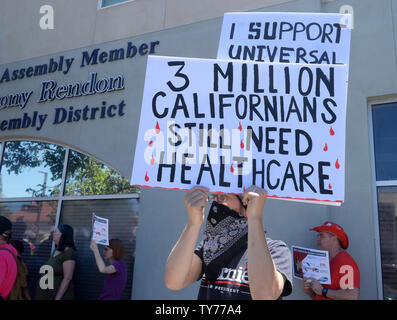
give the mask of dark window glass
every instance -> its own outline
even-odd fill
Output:
[[[69,224],[74,228],[76,248],[78,258],[74,275],[74,281],[76,293],[76,299],[98,299],[103,289],[105,275],[99,273],[94,256],[90,248],[92,214],[94,211],[97,216],[109,219],[109,239],[116,238],[120,239],[123,243],[126,249],[126,255],[123,259],[127,266],[128,277],[122,298],[127,300],[131,299],[134,260],[135,260],[135,249],[136,233],[138,222],[138,199],[122,199],[120,200],[100,200],[78,201],[63,201],[62,206],[61,219],[61,223]],[[103,256],[103,246],[98,245],[102,258]],[[109,261],[105,261],[105,265],[109,265]]]
[[[67,172],[67,176],[65,190],[64,194],[68,196],[93,195],[122,194],[138,193],[138,188],[130,186],[129,181],[123,178],[115,171],[109,168],[103,164],[87,156],[75,151],[70,151]]]
[[[28,278],[28,284],[31,295],[34,299],[36,284],[39,278],[39,273],[40,267],[46,263],[50,256],[52,245],[52,231],[53,233],[57,209],[57,201],[39,202],[4,202],[0,203],[0,214],[8,218],[13,223],[12,230],[12,241],[17,240],[19,242],[13,246],[20,246],[23,250],[21,257],[27,266],[29,271]]]
[[[65,151],[64,147],[39,142],[19,141],[6,142],[4,148],[1,171],[1,195],[3,198],[8,197],[29,197],[58,196],[60,192],[60,188],[62,177],[62,171],[64,163]]]
[[[396,123],[397,115],[397,103],[390,103],[388,104],[376,105],[372,108],[373,130],[375,154],[376,170],[376,181],[389,180],[397,180],[397,127]]]
[[[396,300],[397,298],[397,187],[378,187],[378,206],[381,250],[382,270],[384,298]]]
[[[102,0],[102,8],[105,7],[116,4],[128,1],[129,0]]]

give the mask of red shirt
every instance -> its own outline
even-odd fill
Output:
[[[9,252],[5,250],[0,250],[0,294],[6,299],[10,293],[15,281],[17,274],[17,266],[13,256]],[[15,248],[9,244],[1,244],[0,246],[6,248],[10,250],[17,256],[19,255]]]
[[[347,289],[360,288],[360,274],[359,269],[357,264],[354,260],[346,251],[342,251],[337,254],[330,262],[331,285],[323,285],[323,287],[328,288],[334,290]],[[331,300],[333,299],[323,297],[322,295],[316,295],[314,300]]]

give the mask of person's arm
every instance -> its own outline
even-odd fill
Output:
[[[266,200],[267,192],[260,188],[254,186],[249,188],[244,195],[243,203],[247,205],[246,214],[248,221],[248,275],[251,295],[253,299],[278,299],[282,293],[286,279],[276,268],[267,244],[266,238],[263,226],[262,216],[264,207]]]
[[[358,300],[359,298],[359,288],[355,288],[351,289],[341,289],[337,290],[329,289],[326,295],[326,297],[334,300]],[[311,288],[315,294],[322,295],[323,286],[322,286],[320,282],[312,278],[311,287]]]
[[[117,271],[113,265],[106,266],[99,252],[98,246],[94,240],[91,240],[90,249],[93,251],[97,266],[100,273],[109,274],[115,273]]]
[[[73,273],[75,268],[75,260],[66,260],[68,261],[64,261],[62,265],[63,269],[63,279],[56,295],[55,300],[61,300],[69,285],[69,284],[73,277]]]
[[[172,290],[179,290],[188,286],[198,279],[202,269],[202,264],[201,260],[194,252],[202,225],[204,221],[204,213],[206,204],[208,201],[207,193],[209,189],[202,187],[196,186],[186,193],[184,200],[188,215],[188,221],[180,237],[171,251],[167,260],[164,279],[166,287]]]

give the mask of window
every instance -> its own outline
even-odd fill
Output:
[[[381,242],[381,248],[382,270],[384,298],[396,300],[397,298],[397,218],[396,220],[397,212],[397,187],[378,187],[378,207]]]
[[[52,247],[52,231],[54,230],[57,208],[57,201],[23,201],[21,202],[0,202],[0,215],[7,217],[13,223],[12,230],[12,241],[17,240],[21,248],[21,256],[28,268],[29,272],[27,280],[30,293],[34,298],[36,284],[39,278],[39,269],[49,259]]]
[[[75,283],[76,299],[98,299],[103,289],[103,283],[105,276],[99,272],[95,262],[94,256],[90,248],[90,238],[91,228],[90,223],[93,211],[99,216],[109,219],[109,239],[116,238],[120,239],[125,247],[126,251],[126,256],[122,259],[127,265],[127,283],[123,293],[122,299],[130,299],[131,295],[133,268],[135,256],[135,243],[138,220],[137,209],[137,199],[118,199],[114,200],[67,201],[63,201],[61,223],[65,223],[73,226],[75,233],[75,240],[78,258],[75,273]],[[98,246],[101,252],[104,246]]]
[[[125,2],[130,2],[133,0],[98,0],[98,8],[103,8],[118,4]]]
[[[397,117],[397,103],[391,103],[389,104],[377,105],[373,107],[372,118],[373,116],[374,145],[375,151],[376,173],[376,181],[397,180],[397,127],[395,124]]]
[[[383,294],[385,299],[397,300],[397,127],[394,122],[397,116],[397,103],[388,103],[384,104],[372,105],[372,111],[373,139],[374,148],[375,168],[377,195],[379,226],[381,256],[383,287]]]
[[[63,167],[65,154],[65,148],[60,146],[37,142],[23,141],[5,142],[1,170],[2,196],[11,198],[20,197],[35,197],[54,196],[59,195]]]
[[[131,193],[135,193],[139,190],[135,187],[131,187],[129,182],[121,177],[117,172],[107,167],[103,164],[87,156],[75,151],[70,151],[68,162],[68,168],[66,181],[65,194],[70,196],[79,195],[122,194]]]
[[[90,247],[91,217],[92,212],[109,219],[109,238],[119,238],[126,247],[126,257],[123,259],[127,265],[128,277],[122,299],[131,299],[136,232],[138,223],[138,211],[139,189],[130,186],[129,182],[112,169],[94,159],[63,146],[33,141],[0,141],[0,214],[10,219],[13,224],[12,240],[18,240],[23,254],[21,255],[29,270],[28,284],[31,295],[34,299],[37,282],[40,276],[39,268],[46,263],[54,249],[52,238],[52,232],[59,223],[70,224],[74,229],[77,252],[77,262],[74,275],[75,295],[77,299],[97,299],[103,288],[104,276],[99,273]],[[102,246],[98,246],[102,252]]]

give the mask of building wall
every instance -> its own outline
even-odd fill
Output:
[[[368,116],[368,98],[396,94],[397,82],[397,7],[393,0],[341,0],[331,1],[309,0],[283,1],[244,1],[244,6],[238,1],[197,1],[148,1],[138,0],[106,9],[96,10],[97,1],[48,1],[26,2],[26,7],[17,5],[11,0],[3,2],[0,21],[0,70],[6,67],[37,63],[62,52],[66,55],[79,56],[82,50],[100,47],[106,49],[119,47],[130,41],[136,43],[161,41],[154,54],[215,59],[219,40],[223,12],[248,10],[294,12],[339,12],[341,5],[350,5],[354,10],[354,27],[352,31],[346,128],[346,187],[345,202],[340,208],[268,199],[264,215],[264,225],[270,238],[283,240],[289,245],[316,247],[316,234],[308,230],[330,219],[343,226],[350,238],[349,251],[356,260],[361,270],[361,299],[382,299],[379,257],[379,237],[377,229],[377,211],[370,137],[371,129]],[[167,256],[187,221],[182,191],[146,189],[141,192],[134,284],[132,295],[133,299],[196,299],[198,284],[178,292],[169,291],[164,285],[163,277]],[[129,108],[125,118],[120,120],[125,128],[115,141],[111,136],[118,133],[110,131],[103,143],[89,144],[98,135],[103,135],[102,129],[94,125],[83,129],[85,136],[77,130],[71,137],[68,130],[42,132],[39,136],[32,131],[15,135],[51,139],[76,146],[110,165],[128,178],[131,171],[143,86],[146,56],[138,56],[135,60],[114,62],[95,67],[98,71],[107,74],[122,72],[128,80],[128,92],[121,93],[129,102]],[[44,4],[53,4],[55,11],[55,30],[41,31],[38,26],[39,7]],[[293,294],[287,299],[308,299],[301,291],[300,281],[294,280]],[[84,79],[90,73],[80,68],[71,77]],[[0,115],[12,116],[15,111],[3,110]],[[113,145],[111,151],[104,149],[103,145]],[[102,96],[89,102],[100,103]],[[81,98],[81,106],[89,101]],[[7,90],[19,90],[10,85]],[[38,86],[40,80],[31,80]],[[4,92],[4,86],[0,86],[0,93]],[[0,139],[7,135],[0,133]],[[27,37],[27,30],[32,30]]]
[[[64,51],[143,34],[223,16],[224,11],[245,11],[291,1],[292,0],[246,0],[242,2],[238,0],[197,1],[193,0],[136,0],[119,4],[98,10],[98,0],[70,0],[66,1],[60,0],[19,0],[18,3],[12,0],[3,0],[0,15],[0,38],[3,45],[0,54],[0,64],[12,62]],[[40,14],[40,8],[44,5],[51,5],[54,10],[54,30],[41,30],[40,25],[40,18],[45,14]]]

